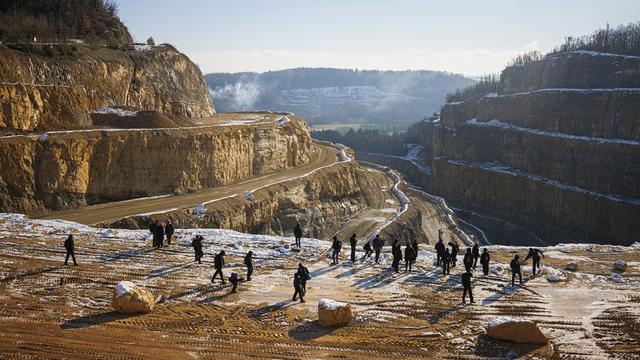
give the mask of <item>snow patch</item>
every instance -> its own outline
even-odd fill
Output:
[[[116,296],[121,296],[131,291],[136,285],[133,283],[129,281],[121,281],[115,286],[116,292]]]
[[[103,114],[113,114],[118,116],[127,117],[135,116],[139,113],[136,111],[130,111],[117,108],[107,107],[101,107],[96,110],[92,113]]]

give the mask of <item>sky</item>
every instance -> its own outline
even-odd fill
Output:
[[[640,0],[450,0],[444,1],[422,0],[123,0],[117,0],[121,18],[137,41],[144,41],[151,35],[157,43],[169,42],[190,57],[204,73],[217,72],[265,71],[299,67],[328,67],[391,70],[420,69],[437,70],[476,76],[500,72],[511,58],[526,51],[535,50],[546,52],[560,44],[566,36],[587,34],[608,24],[614,27],[620,24],[639,21]]]

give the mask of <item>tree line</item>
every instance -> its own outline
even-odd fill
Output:
[[[4,42],[16,42],[33,41],[34,37],[40,42],[61,42],[70,39],[80,39],[90,42],[115,43],[131,43],[132,39],[126,28],[120,21],[117,15],[117,3],[113,0],[2,0],[0,4],[0,40]]]

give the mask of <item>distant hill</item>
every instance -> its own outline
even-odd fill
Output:
[[[222,112],[263,109],[267,110],[290,111],[302,116],[312,124],[329,123],[410,123],[440,110],[445,101],[446,94],[456,89],[470,85],[473,81],[460,75],[443,72],[427,71],[363,71],[344,69],[320,68],[298,68],[264,73],[214,73],[204,76],[218,110]]]

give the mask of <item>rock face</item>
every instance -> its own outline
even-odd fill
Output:
[[[193,208],[176,210],[156,215],[142,215],[130,217],[114,222],[99,225],[105,227],[142,229],[147,228],[152,221],[169,217],[182,228],[223,228],[241,232],[280,235],[290,235],[297,221],[305,230],[304,237],[327,238],[341,229],[346,220],[367,208],[375,205],[375,199],[384,183],[384,175],[371,173],[362,169],[354,162],[336,164],[318,171],[303,178],[298,178],[265,187],[254,192],[249,196],[242,194],[221,200],[209,205],[200,205]],[[416,208],[410,207],[399,219],[387,227],[382,233],[383,238],[396,238],[400,240],[421,239],[421,215]]]
[[[90,113],[103,106],[128,106],[148,110],[156,110],[168,116],[182,119],[209,116],[216,113],[199,68],[187,58],[169,45],[146,47],[125,51],[106,48],[93,49],[87,46],[80,46],[77,57],[57,59],[33,55],[10,49],[0,43],[0,102],[0,129],[21,131],[74,129],[92,126]]]
[[[336,301],[331,299],[323,298],[318,302],[318,321],[321,326],[334,326],[347,324],[353,320],[353,315],[350,304]]]
[[[459,215],[468,221],[478,225],[497,243],[544,244],[564,242],[586,242],[630,245],[640,228],[640,186],[640,121],[640,76],[637,70],[640,58],[583,52],[572,52],[552,56],[523,66],[506,68],[501,77],[503,93],[471,98],[463,102],[448,104],[442,109],[440,121],[422,123],[413,130],[426,148],[423,158],[428,167],[418,183],[429,191],[444,197],[460,210]]]
[[[115,286],[112,302],[112,307],[117,311],[124,314],[143,313],[149,313],[154,309],[155,299],[151,293],[145,289],[140,287],[129,281],[122,281]]]
[[[500,340],[523,344],[544,344],[548,343],[548,339],[540,330],[534,322],[517,318],[500,317],[490,322],[486,328],[487,334],[489,337]]]
[[[0,211],[38,215],[49,211],[103,202],[187,191],[200,188],[221,186],[243,180],[251,176],[308,163],[311,141],[306,124],[300,119],[292,117],[285,127],[273,123],[264,123],[242,126],[209,126],[193,128],[126,130],[101,130],[49,133],[45,136],[22,136],[0,137]],[[263,146],[265,136],[273,140],[269,149]]]

